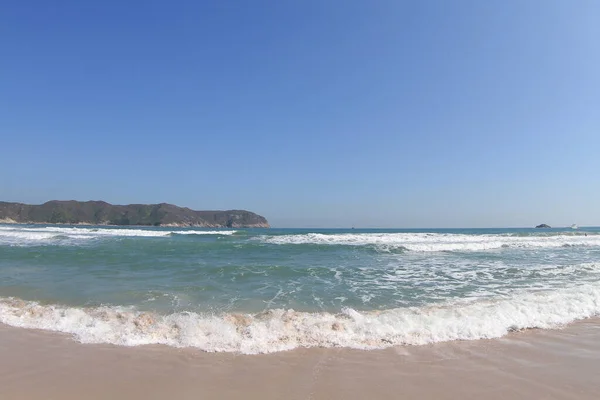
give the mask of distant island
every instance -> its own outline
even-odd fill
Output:
[[[552,228],[549,225],[545,224],[541,224],[539,225],[538,225],[534,228]]]
[[[53,200],[40,205],[29,205],[20,203],[0,202],[0,222],[7,223],[79,224],[96,225],[117,225],[126,226],[130,225],[151,226],[186,226],[216,228],[270,228],[269,223],[264,217],[248,211],[242,210],[212,211],[195,211],[187,208],[165,203],[157,204],[145,204],[113,205],[103,201],[63,201]]]

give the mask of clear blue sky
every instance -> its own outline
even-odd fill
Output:
[[[195,1],[8,1],[0,5],[0,200],[39,203],[52,199],[102,199],[116,204],[168,202],[197,209],[246,208],[266,216],[274,226],[441,227],[530,226],[537,223],[600,225],[600,2],[594,0],[558,1]]]

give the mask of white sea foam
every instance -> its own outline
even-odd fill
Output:
[[[238,231],[208,231],[188,230],[184,230],[180,231],[171,231],[170,234],[193,235],[232,235],[236,233]]]
[[[0,299],[0,322],[17,327],[42,329],[69,333],[82,343],[108,343],[127,346],[150,344],[162,344],[177,347],[192,347],[211,352],[237,352],[249,354],[276,352],[302,347],[344,347],[360,349],[376,349],[399,345],[419,345],[450,340],[470,340],[501,337],[512,331],[531,328],[556,328],[576,320],[595,316],[600,313],[600,284],[587,284],[581,286],[551,291],[519,294],[497,300],[481,299],[415,308],[401,308],[382,311],[361,312],[348,308],[338,313],[308,313],[277,309],[254,315],[244,314],[204,315],[190,312],[161,315],[139,312],[131,308],[116,307],[72,308],[56,305],[42,305],[11,298]]]
[[[454,251],[481,251],[505,248],[554,248],[572,246],[600,246],[600,235],[580,236],[569,235],[537,236],[481,235],[434,233],[370,233],[348,234],[332,234],[308,233],[303,234],[272,236],[263,236],[259,239],[266,243],[282,245],[312,244],[317,245],[375,246],[380,251],[408,250],[419,252]]]
[[[69,227],[42,226],[36,227],[13,226],[9,225],[7,226],[0,226],[0,244],[17,245],[39,244],[45,242],[54,242],[62,240],[63,242],[70,243],[92,239],[112,237],[167,237],[174,234],[187,235],[231,235],[237,232],[232,230],[209,230],[156,230],[140,228],[136,229],[126,228]]]

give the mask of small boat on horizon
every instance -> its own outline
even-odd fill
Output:
[[[572,224],[571,227],[571,229],[578,229],[578,228],[577,224]]]

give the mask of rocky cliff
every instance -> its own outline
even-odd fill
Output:
[[[242,210],[212,211],[196,211],[166,203],[156,204],[144,204],[114,205],[101,201],[61,201],[53,200],[40,205],[30,205],[19,203],[0,202],[0,222],[29,223],[46,223],[108,225],[185,226],[220,228],[243,228],[252,227],[269,228],[268,222],[264,217],[248,211]]]

